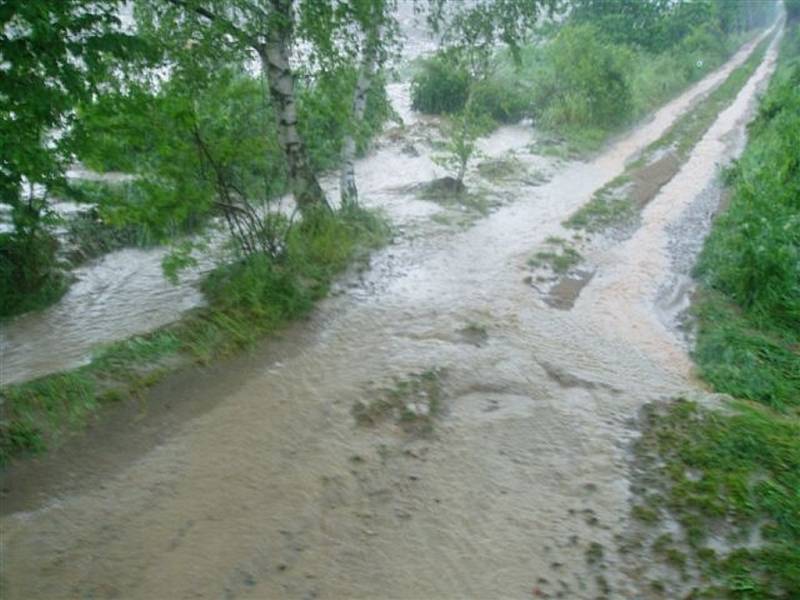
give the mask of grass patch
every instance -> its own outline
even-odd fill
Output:
[[[462,183],[451,177],[444,177],[422,185],[417,192],[420,199],[434,202],[446,208],[469,212],[478,217],[488,215],[492,208],[497,205],[490,200],[486,191],[481,189],[474,191],[468,190]],[[434,220],[442,224],[449,224],[447,217],[438,217]]]
[[[681,399],[659,410],[651,406],[645,413],[643,436],[637,444],[636,455],[646,466],[649,487],[657,486],[665,496],[668,513],[679,523],[681,535],[677,540],[668,534],[659,536],[652,545],[653,553],[682,572],[691,564],[699,574],[700,597],[719,598],[790,598],[792,591],[800,589],[800,420],[795,416],[782,415],[752,403],[737,403],[733,412],[724,414]]]
[[[69,372],[49,375],[33,381],[0,389],[0,465],[22,454],[35,454],[55,445],[66,435],[85,426],[102,405],[135,395],[156,382],[173,368],[193,362],[204,362],[242,349],[291,320],[307,313],[317,300],[325,296],[334,277],[350,264],[366,257],[368,250],[387,242],[389,231],[383,218],[362,209],[355,208],[299,225],[293,229],[287,241],[287,252],[281,260],[275,260],[259,255],[215,269],[202,284],[210,306],[191,313],[181,321],[150,333],[113,344],[98,352],[89,364]]]
[[[628,175],[623,175],[609,183],[595,193],[590,201],[579,209],[564,222],[564,226],[574,229],[579,229],[592,233],[600,232],[610,228],[632,222],[636,215],[633,204],[623,190],[630,180]]]
[[[712,290],[705,290],[700,296],[694,309],[698,319],[698,335],[693,357],[698,364],[700,375],[718,391],[763,403],[781,411],[800,408],[800,331],[796,328],[788,328],[775,324],[761,324],[721,294]]]
[[[503,159],[494,159],[483,161],[477,165],[477,172],[484,178],[491,181],[525,180],[526,169],[520,160],[514,157]]]
[[[442,378],[444,374],[441,369],[429,369],[420,373],[414,373],[403,379],[395,379],[391,387],[378,390],[370,402],[357,401],[352,408],[352,413],[358,425],[371,426],[389,420],[402,428],[405,432],[424,435],[432,433],[435,419],[441,412],[443,399]]]
[[[546,240],[546,244],[550,245],[554,249],[538,251],[528,261],[529,267],[538,268],[549,267],[554,273],[561,274],[565,274],[582,262],[583,258],[581,254],[573,248],[564,240],[560,238],[551,237]]]

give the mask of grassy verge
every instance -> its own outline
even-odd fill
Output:
[[[202,285],[210,305],[174,324],[109,346],[96,355],[90,363],[73,371],[49,375],[33,381],[0,389],[0,465],[19,455],[39,452],[58,443],[65,435],[84,426],[103,405],[136,395],[171,371],[192,362],[205,362],[248,346],[291,320],[307,313],[317,300],[325,296],[334,277],[352,263],[366,257],[367,251],[385,243],[388,238],[388,227],[382,219],[362,209],[351,209],[332,217],[326,217],[298,226],[290,233],[285,258],[277,262],[260,255],[214,270]]]
[[[632,513],[648,534],[638,538],[636,552],[646,552],[668,568],[659,576],[651,576],[654,589],[662,592],[663,597],[775,599],[795,597],[793,593],[800,589],[800,419],[750,403],[737,404],[734,409],[723,412],[702,407],[683,399],[659,410],[652,408],[645,413],[643,434],[637,445],[637,458],[644,475],[638,480],[640,499]]]
[[[716,390],[742,399],[714,408],[683,400],[645,411],[642,437],[637,446],[637,502],[632,514],[640,523],[634,544],[671,570],[653,579],[652,590],[662,597],[766,599],[796,598],[800,585],[800,219],[800,165],[796,148],[800,133],[800,26],[788,30],[781,49],[779,66],[750,131],[748,146],[729,179],[732,203],[716,221],[702,252],[697,270],[701,289],[695,305],[698,322],[698,340],[694,355],[701,375]]]
[[[567,219],[563,225],[571,228],[597,232],[629,225],[636,217],[638,213],[679,170],[688,159],[693,148],[715,121],[721,111],[732,102],[762,61],[771,37],[761,41],[744,63],[732,71],[725,81],[692,109],[675,122],[664,135],[647,147],[640,158],[626,167],[625,172],[595,192],[591,200]]]

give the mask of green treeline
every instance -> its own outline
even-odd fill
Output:
[[[611,3],[603,0],[576,0],[569,4],[569,12],[563,26],[541,28],[536,42],[525,45],[515,53],[494,55],[490,68],[478,73],[452,49],[444,50],[420,64],[413,80],[412,97],[415,109],[432,113],[459,113],[470,97],[477,110],[499,122],[515,121],[530,116],[538,127],[565,139],[569,148],[579,151],[594,149],[615,129],[641,118],[654,108],[718,66],[741,44],[747,32],[767,25],[775,18],[777,5],[773,3],[725,0],[705,0],[690,2],[623,0]]]

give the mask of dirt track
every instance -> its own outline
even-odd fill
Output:
[[[570,311],[551,308],[523,282],[527,257],[549,236],[564,234],[560,224],[695,101],[745,59],[746,51],[659,111],[651,121],[624,136],[591,162],[555,163],[527,153],[532,130],[523,126],[503,128],[483,143],[486,155],[500,158],[512,150],[527,167],[553,174],[545,185],[495,184],[493,191],[504,205],[462,232],[430,225],[431,204],[397,191],[431,178],[434,170],[426,151],[415,157],[401,151],[408,140],[389,142],[359,164],[364,199],[384,207],[406,232],[397,243],[375,257],[372,270],[320,306],[312,321],[289,329],[282,340],[205,373],[178,376],[154,389],[157,419],[136,412],[146,426],[137,441],[124,435],[116,452],[113,425],[96,435],[109,449],[106,460],[89,458],[91,445],[78,443],[6,479],[8,513],[2,518],[4,598],[531,598],[543,593],[567,598],[636,597],[637,583],[626,576],[628,558],[617,556],[616,537],[625,530],[628,506],[626,447],[633,433],[627,422],[642,404],[693,389],[684,345],[663,312],[664,287],[676,279],[676,222],[715,178],[715,166],[736,152],[756,93],[774,67],[774,43],[760,69],[696,148],[689,161],[644,210],[642,227],[627,241],[590,257],[595,273]],[[369,429],[357,426],[350,411],[355,401],[370,401],[382,384],[433,368],[442,368],[443,413],[429,437],[408,435],[390,421]],[[470,328],[486,331],[479,341],[463,333]],[[167,417],[170,401],[179,417]]]

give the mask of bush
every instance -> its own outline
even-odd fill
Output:
[[[536,79],[534,108],[539,119],[547,128],[566,127],[593,127],[610,128],[624,121],[632,105],[632,92],[626,75],[631,64],[631,51],[604,41],[598,30],[591,25],[565,26],[545,50],[545,58]]]
[[[472,100],[473,110],[477,114],[489,117],[498,123],[514,123],[529,115],[531,110],[530,93],[528,89],[520,83],[518,77],[495,76],[474,86]]]
[[[443,114],[459,112],[463,109],[466,103],[469,91],[470,79],[469,74],[463,69],[457,66],[453,60],[445,53],[439,53],[431,58],[421,62],[420,69],[412,78],[411,89],[412,109],[429,114]]]
[[[7,317],[44,307],[58,300],[67,289],[67,281],[58,265],[56,256],[58,245],[56,239],[44,230],[39,229],[25,234],[8,233],[0,234],[0,317]]]

